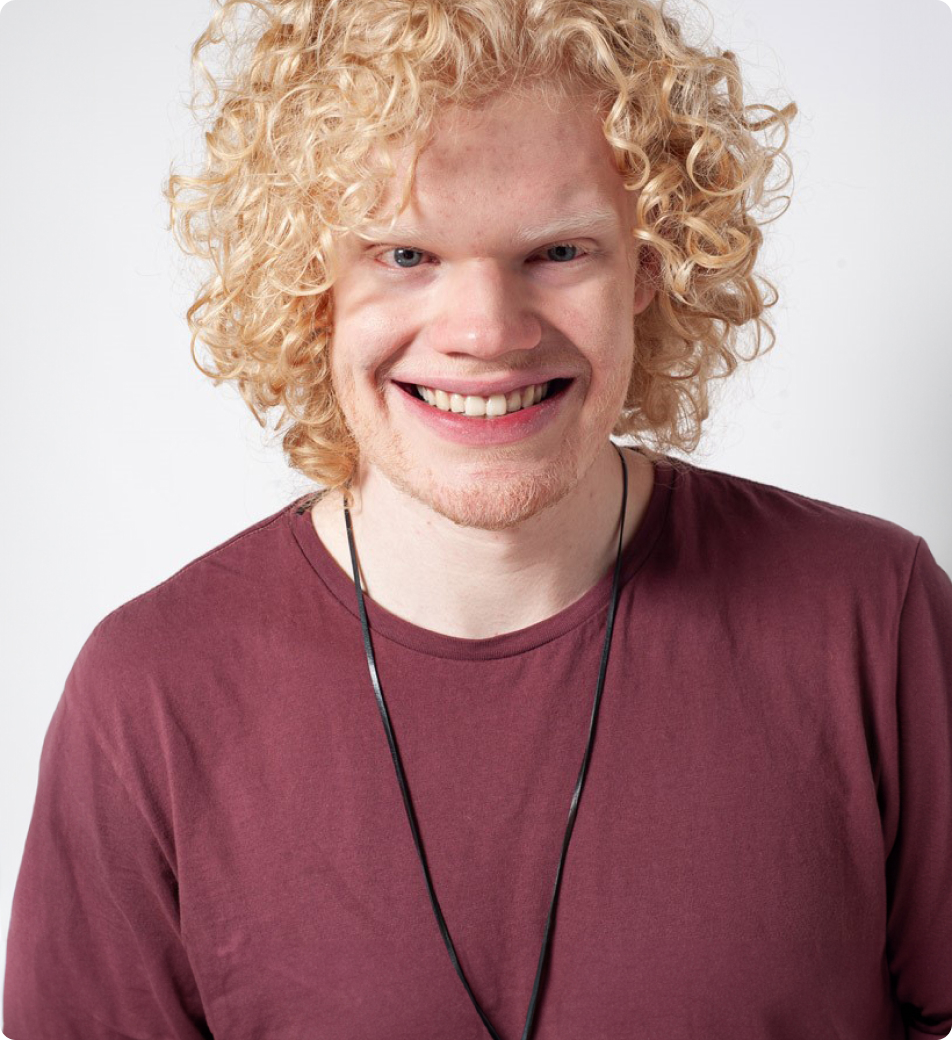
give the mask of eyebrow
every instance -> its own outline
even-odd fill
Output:
[[[611,209],[599,209],[588,212],[570,214],[539,223],[522,225],[513,236],[514,244],[525,245],[533,241],[550,240],[587,233],[602,234],[618,231],[619,215]],[[376,224],[360,231],[360,237],[364,239],[377,239],[383,237],[392,240],[398,239],[402,241],[425,239],[431,232],[417,225],[409,224],[396,225],[392,228],[384,224]]]

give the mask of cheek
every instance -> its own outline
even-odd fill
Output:
[[[356,395],[362,398],[368,391],[368,383],[373,387],[381,387],[385,381],[384,373],[388,362],[393,356],[395,339],[384,323],[369,322],[349,322],[343,330],[339,326],[331,345],[331,364],[332,378],[340,396],[351,399]]]
[[[602,364],[608,369],[623,373],[626,377],[633,363],[635,342],[634,331],[634,309],[632,296],[626,294],[627,282],[616,283],[606,291],[602,306],[599,311],[598,327],[594,332],[595,341],[599,343],[603,354]]]
[[[330,367],[331,381],[335,395],[342,406],[346,407],[352,396],[352,380],[348,378],[348,369],[341,362],[338,344],[335,340],[331,345],[331,363]]]
[[[592,382],[600,385],[613,384],[620,378],[626,378],[634,359],[634,334],[632,325],[619,312],[620,306],[617,311],[607,308],[589,316],[589,322],[580,329],[580,338],[576,340],[590,367]]]
[[[584,353],[604,363],[612,353],[622,354],[621,344],[633,345],[633,325],[634,321],[633,288],[630,277],[623,277],[623,272],[614,269],[606,276],[587,286],[584,292],[572,299],[570,305],[562,311],[560,323],[565,334]]]
[[[351,277],[340,287],[335,302],[335,334],[336,352],[332,354],[332,368],[343,378],[345,370],[352,373],[352,383],[360,383],[367,380],[376,381],[375,373],[385,365],[402,343],[411,333],[411,318],[414,311],[404,301],[398,300],[378,287],[365,284],[362,279]]]

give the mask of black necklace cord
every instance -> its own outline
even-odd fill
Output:
[[[501,1040],[489,1019],[479,1004],[461,967],[440,906],[433,887],[431,878],[408,788],[377,671],[361,584],[358,573],[350,514],[345,500],[344,507],[345,520],[363,635],[363,640],[372,684],[385,731],[415,846],[421,863],[432,908],[452,963],[479,1015],[493,1040]]]
[[[408,788],[377,671],[358,568],[350,515],[345,498],[344,515],[365,651],[372,684],[383,723],[415,846],[421,863],[432,908],[453,966],[492,1040],[502,1040],[478,1002],[460,964],[433,886]],[[623,484],[617,551],[606,631],[586,747],[572,799],[539,959],[522,1040],[529,1040],[534,1021],[539,993],[568,846],[571,838],[590,757],[608,662],[619,591],[628,484],[627,466],[621,449],[614,445],[621,461]]]

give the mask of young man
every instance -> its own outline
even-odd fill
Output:
[[[285,405],[289,458],[324,488],[257,523],[103,619],[82,649],[51,724],[10,929],[3,1030],[14,1040],[135,1037],[336,1038],[465,1037],[895,1040],[946,1035],[952,1015],[952,586],[921,538],[893,524],[761,484],[693,467],[647,445],[687,446],[706,414],[707,380],[738,362],[727,329],[764,319],[750,270],[760,242],[746,189],[772,161],[745,120],[732,62],[697,51],[648,3],[310,3],[282,4],[223,104],[200,193],[188,202],[172,181],[187,244],[214,252],[217,268],[190,315],[222,378],[236,378],[253,407]],[[615,446],[610,435],[632,434],[637,448]]]

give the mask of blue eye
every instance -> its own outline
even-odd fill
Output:
[[[548,248],[546,252],[550,253],[557,250],[574,250],[577,255],[579,247],[568,243],[563,244],[558,244]],[[573,255],[568,257],[562,256],[559,260],[572,260],[577,257]]]
[[[405,268],[411,268],[417,266],[417,263],[405,264],[401,264],[399,258],[399,254],[418,254],[418,256],[422,258],[422,251],[407,247],[400,247],[389,251],[394,254],[398,266]]]

